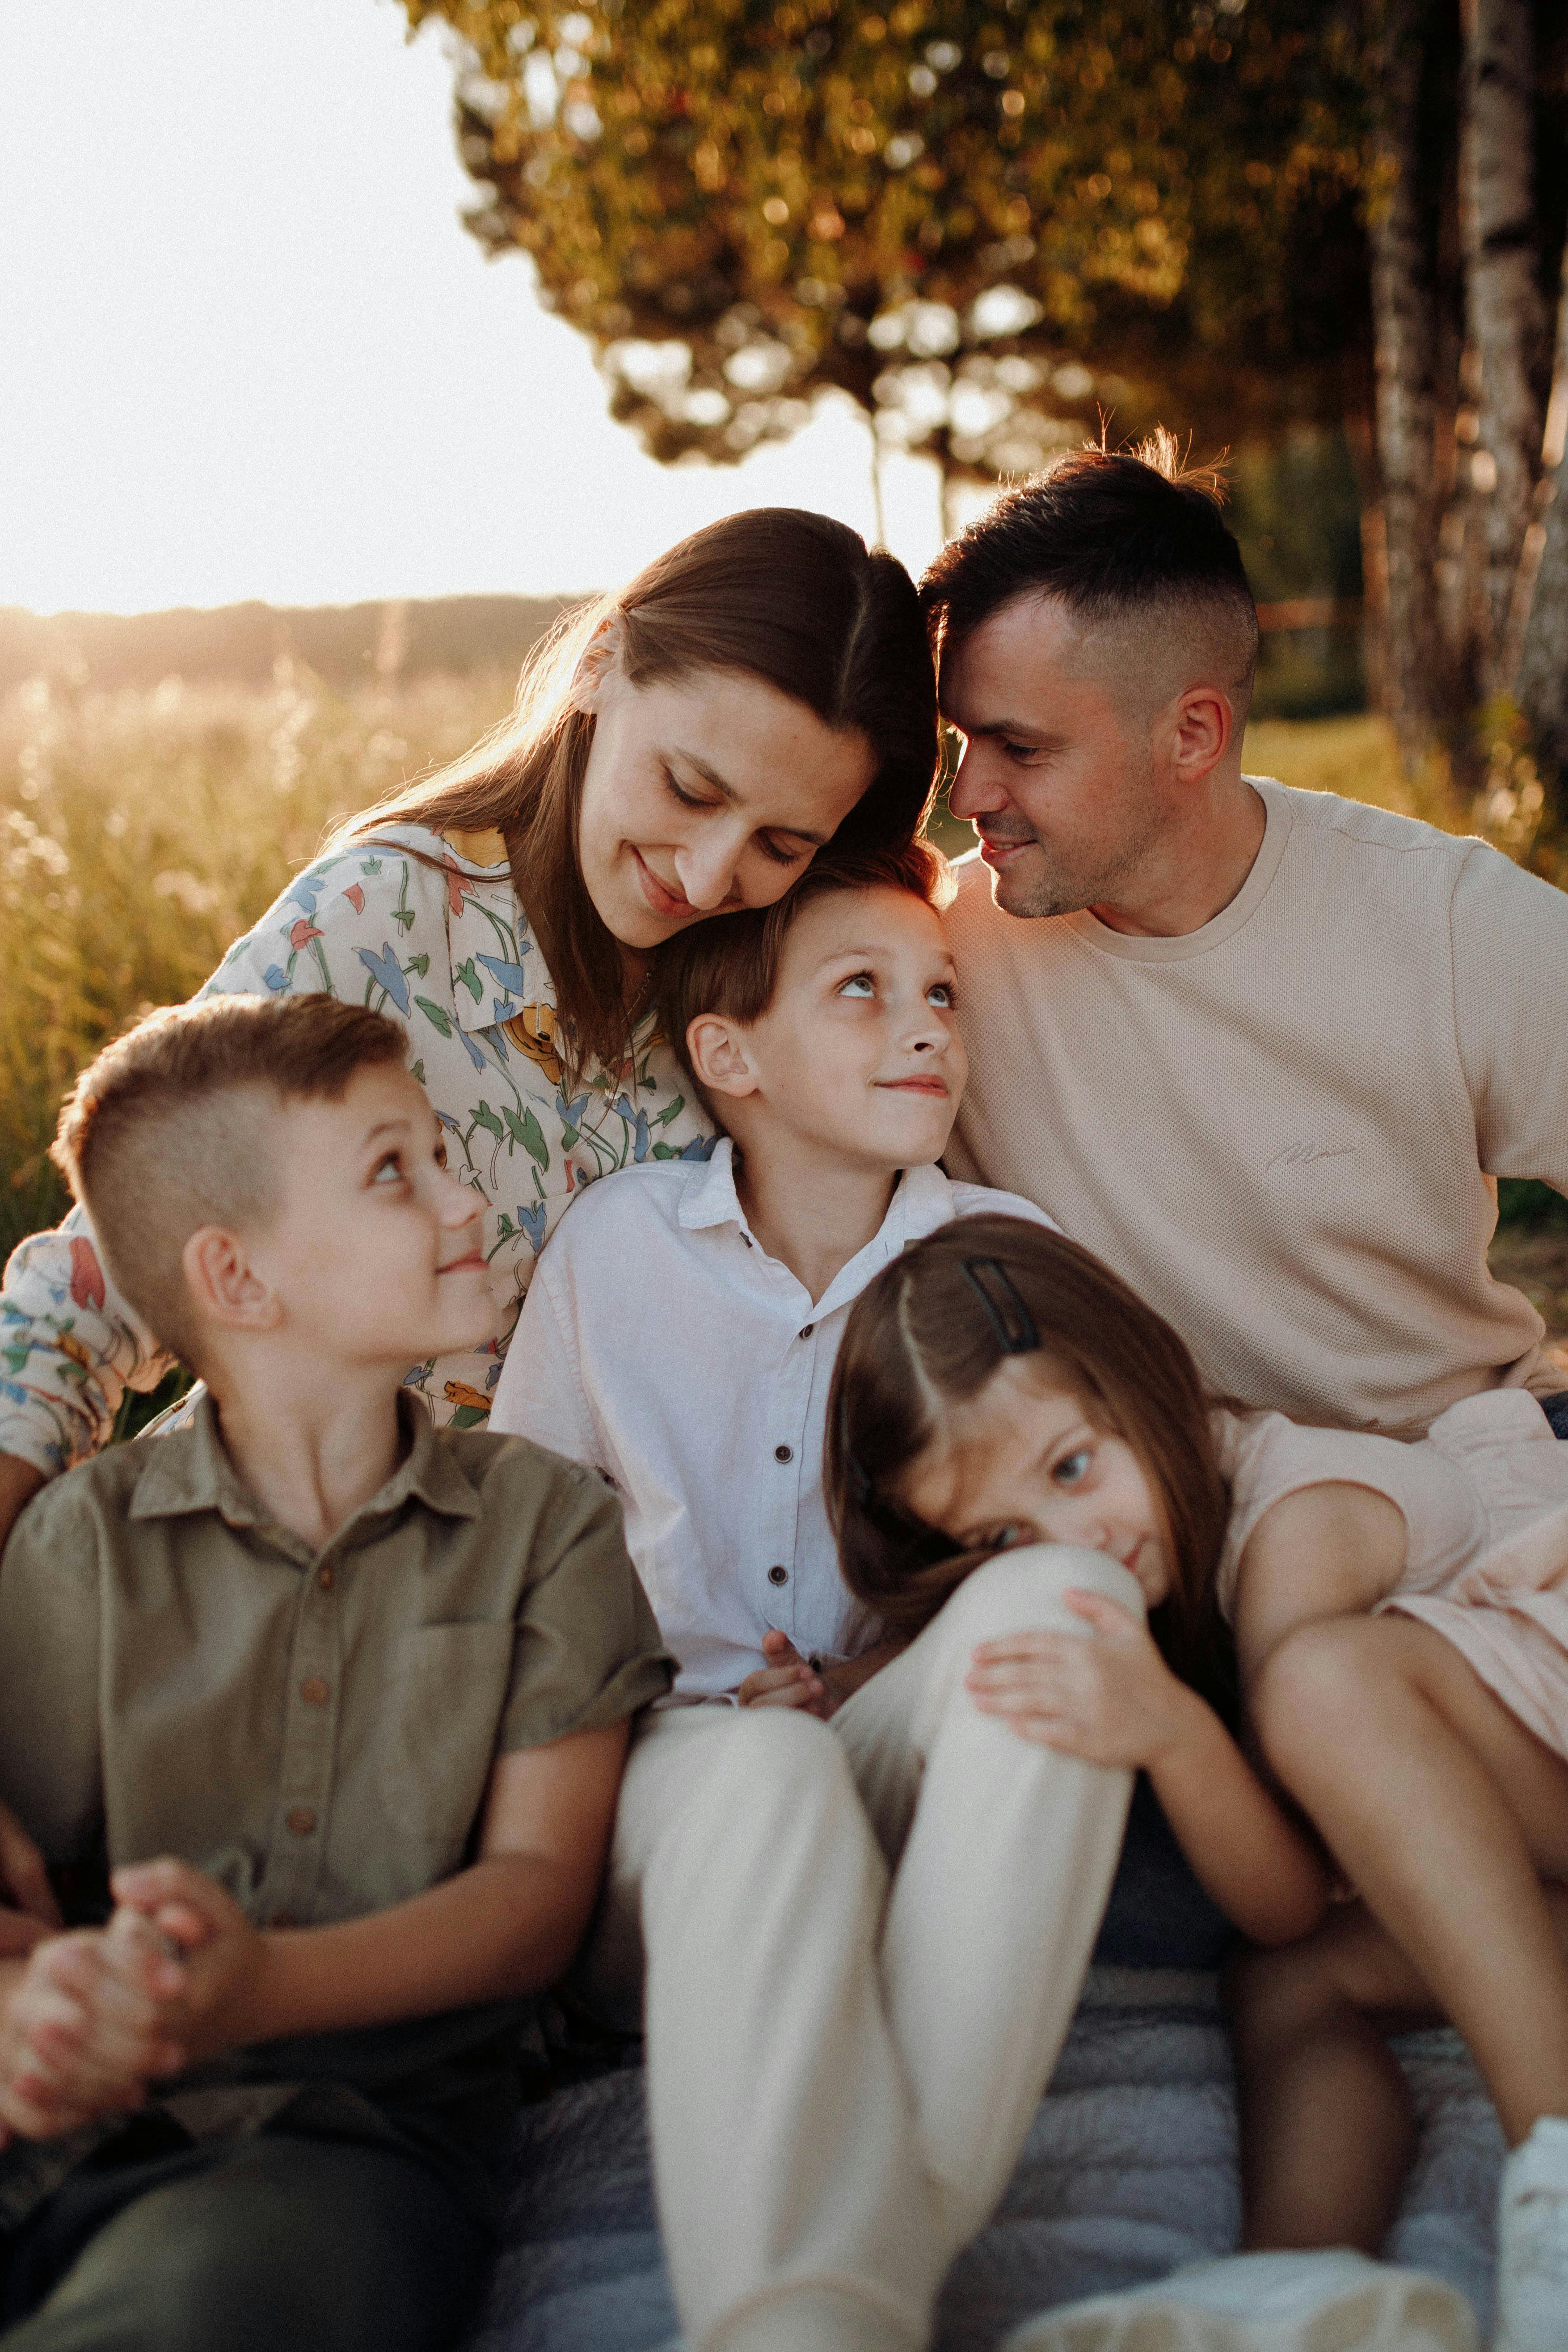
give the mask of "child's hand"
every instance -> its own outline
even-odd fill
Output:
[[[185,2063],[194,2063],[258,2038],[258,2011],[266,1953],[264,1937],[219,1884],[180,1860],[166,1858],[114,1871],[110,1884],[118,1905],[142,1916],[157,1935],[180,1949],[183,1986],[174,2020]]]
[[[738,1696],[741,1706],[768,1706],[801,1708],[824,1717],[832,1710],[824,1679],[798,1653],[784,1633],[773,1629],[764,1636],[763,1650],[770,1665],[748,1676],[740,1686]]]
[[[1078,1589],[1065,1594],[1066,1603],[1093,1629],[1090,1638],[1039,1630],[994,1639],[976,1646],[965,1683],[979,1709],[1003,1718],[1018,1736],[1104,1767],[1147,1769],[1181,1742],[1193,1727],[1194,1695],[1170,1672],[1147,1629],[1121,1604],[1099,1593]]]
[[[0,2027],[0,2124],[29,2139],[55,2137],[97,2116],[127,2111],[142,2104],[150,2080],[179,2071],[184,2053],[170,2025],[184,1986],[185,1970],[168,1953],[155,1929],[137,1916],[118,1911],[108,1929],[56,1936],[36,1946]]]

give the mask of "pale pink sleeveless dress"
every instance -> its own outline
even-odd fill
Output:
[[[1520,1390],[1500,1388],[1462,1401],[1441,1414],[1424,1439],[1411,1442],[1296,1425],[1277,1413],[1216,1414],[1222,1462],[1232,1489],[1232,1512],[1218,1574],[1218,1598],[1229,1619],[1240,1553],[1265,1509],[1286,1495],[1319,1484],[1342,1481],[1386,1495],[1403,1513],[1408,1532],[1406,1566],[1397,1589],[1376,1605],[1427,1622],[1459,1650],[1480,1678],[1532,1733],[1568,1759],[1568,1443],[1557,1441],[1533,1397]]]

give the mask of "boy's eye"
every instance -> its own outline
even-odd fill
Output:
[[[1060,1486],[1070,1487],[1079,1484],[1087,1475],[1093,1458],[1092,1447],[1079,1447],[1053,1465],[1050,1475],[1054,1482]]]
[[[986,1540],[988,1549],[998,1550],[1015,1548],[1029,1539],[1029,1530],[1021,1523],[1006,1523],[991,1532]]]
[[[444,1136],[437,1139],[434,1150],[435,1164],[444,1172],[448,1165],[447,1152]]]
[[[398,1152],[389,1152],[377,1162],[371,1178],[373,1185],[400,1181],[404,1173],[401,1156]]]
[[[858,972],[849,977],[840,983],[836,992],[842,996],[868,997],[875,994],[875,984],[873,977],[869,972]]]

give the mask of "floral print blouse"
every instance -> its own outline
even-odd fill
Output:
[[[403,824],[333,851],[309,866],[226,957],[201,995],[322,991],[357,999],[401,1021],[410,1032],[410,1061],[447,1134],[448,1166],[485,1200],[484,1243],[498,1296],[520,1303],[539,1250],[576,1192],[603,1173],[649,1159],[706,1158],[713,1133],[648,1014],[635,1034],[633,1060],[616,1072],[594,1067],[569,1098],[563,1087],[553,986],[513,888],[500,833],[435,833]],[[0,1297],[0,1446],[52,1475],[89,1454],[107,1440],[124,1388],[153,1389],[171,1365],[110,1281],[83,1211],[75,1208],[59,1229],[26,1238],[11,1255]],[[468,1427],[486,1418],[506,1348],[505,1337],[479,1350],[423,1360],[405,1376],[439,1423]]]

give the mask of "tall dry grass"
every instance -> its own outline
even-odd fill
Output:
[[[98,693],[33,681],[0,705],[0,1257],[21,1235],[57,1220],[65,1197],[45,1154],[61,1095],[85,1060],[142,1008],[185,999],[318,847],[328,826],[408,775],[459,752],[506,713],[514,682],[509,674],[466,680],[435,677],[337,696],[285,664],[266,693],[169,679],[154,689]]]
[[[267,693],[169,679],[154,689],[104,693],[32,682],[0,705],[0,1253],[61,1213],[64,1194],[45,1153],[62,1093],[84,1061],[141,1009],[186,998],[317,848],[327,827],[403,778],[460,751],[504,714],[511,697],[510,674],[467,679],[428,677],[336,696],[310,675],[283,665]],[[1387,729],[1373,718],[1264,723],[1248,731],[1247,765],[1306,788],[1331,790],[1467,830],[1474,815],[1436,787],[1410,788],[1400,776]],[[939,834],[951,851],[967,845],[968,829],[945,822]]]

